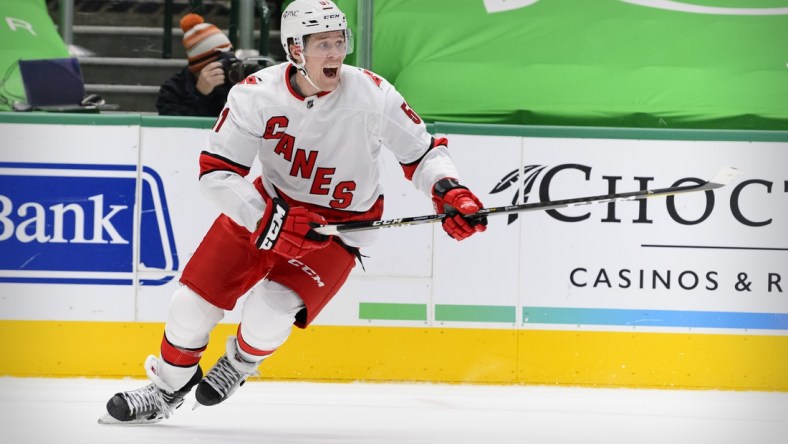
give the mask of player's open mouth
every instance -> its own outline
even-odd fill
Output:
[[[325,77],[330,78],[334,78],[337,76],[338,68],[323,68],[323,73]]]

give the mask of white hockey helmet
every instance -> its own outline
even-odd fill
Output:
[[[346,42],[346,55],[352,53],[353,47],[350,30],[347,26],[347,21],[344,14],[331,0],[295,0],[282,12],[281,25],[281,42],[288,60],[300,67],[295,61],[289,49],[289,38],[297,46],[304,48],[304,36],[323,32],[340,30],[344,31]]]

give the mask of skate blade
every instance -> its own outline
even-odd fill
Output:
[[[109,425],[120,425],[124,426],[131,425],[139,425],[154,424],[162,421],[164,417],[159,417],[152,419],[139,419],[128,421],[120,421],[108,414],[105,414],[98,419],[98,424]]]

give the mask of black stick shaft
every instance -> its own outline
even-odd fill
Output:
[[[734,168],[727,167],[720,170],[712,180],[696,185],[689,185],[611,194],[575,198],[551,201],[485,208],[474,214],[465,217],[473,218],[518,212],[541,211],[592,204],[637,200],[653,197],[660,197],[693,192],[710,191],[725,186],[738,175],[739,171]],[[446,214],[432,214],[428,215],[373,221],[362,221],[319,227],[314,230],[320,233],[328,235],[350,232],[437,222],[444,218]]]

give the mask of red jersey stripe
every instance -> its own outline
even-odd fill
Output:
[[[219,155],[203,151],[200,155],[199,163],[200,165],[200,177],[214,171],[230,171],[245,177],[250,172],[250,167],[245,166],[234,162]]]
[[[445,138],[436,138],[432,137],[430,146],[420,158],[414,162],[406,164],[400,164],[404,172],[406,179],[412,180],[415,171],[424,157],[429,151],[437,146],[443,146],[448,147],[448,140]]]
[[[277,190],[277,195],[284,200],[291,206],[299,206],[324,217],[328,223],[333,223],[357,221],[379,220],[382,218],[384,206],[384,197],[380,195],[373,205],[369,210],[362,212],[340,210],[303,202],[294,199],[284,194],[281,190]],[[258,191],[267,201],[271,199],[262,187],[262,179],[259,177],[254,180],[254,185]]]

